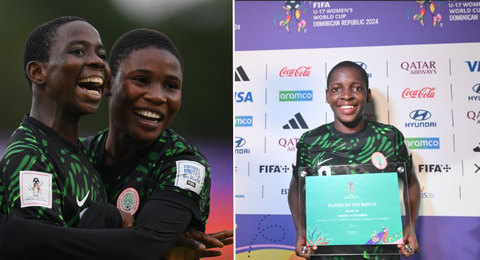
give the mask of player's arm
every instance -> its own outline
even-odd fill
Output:
[[[406,258],[410,257],[414,253],[418,253],[419,247],[416,235],[416,224],[419,212],[421,198],[420,185],[415,171],[413,165],[412,156],[405,143],[403,134],[399,131],[397,131],[396,139],[398,150],[399,158],[405,158],[407,170],[407,183],[404,187],[404,202],[408,201],[408,206],[405,207],[406,215],[406,223],[403,231],[404,235],[404,244],[398,246],[400,251]]]
[[[170,201],[159,198],[153,194],[152,199],[147,202],[137,220],[135,227],[128,229],[95,229],[95,230],[54,226],[23,219],[2,216],[0,223],[0,259],[4,260],[13,259],[96,259],[153,259],[157,260],[169,250],[187,227],[192,218],[192,214],[188,208]],[[179,196],[173,192],[170,196]],[[24,249],[27,244],[29,250]]]
[[[60,192],[55,192],[57,185],[55,178],[56,173],[52,163],[41,152],[30,149],[24,150],[20,152],[16,152],[15,147],[11,147],[5,151],[5,158],[1,159],[4,165],[2,175],[5,199],[5,204],[2,211],[12,216],[28,219],[32,219],[47,223],[66,226],[66,224],[59,209],[62,200]]]
[[[412,170],[409,176],[408,181],[408,191],[404,188],[404,201],[409,201],[409,207],[406,207],[406,224],[404,228],[404,234],[405,244],[411,247],[411,250],[407,250],[404,246],[400,247],[400,251],[406,258],[410,257],[414,253],[418,253],[419,247],[416,235],[416,224],[418,216],[421,198],[420,197],[420,185],[417,177],[414,170]]]

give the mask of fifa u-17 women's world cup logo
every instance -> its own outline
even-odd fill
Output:
[[[348,187],[347,191],[352,193],[355,192],[355,187],[354,182],[350,181],[348,183]]]
[[[414,5],[408,12],[407,16],[408,18],[413,20],[414,21],[419,21],[422,26],[425,27],[425,24],[424,19],[426,14],[428,10],[432,17],[432,23],[433,27],[436,27],[438,23],[442,20],[442,15],[438,12],[438,8],[441,6],[442,2],[440,2],[437,4],[432,1],[428,0],[424,1],[415,1],[420,4],[418,14]]]
[[[32,191],[33,193],[33,195],[41,194],[41,187],[43,183],[43,180],[41,183],[40,180],[37,178],[33,178],[31,185],[29,185],[28,190]]]
[[[285,1],[283,9],[287,10],[285,18],[283,19],[282,15],[276,15],[274,22],[277,26],[284,27],[290,33],[290,24],[292,20],[292,16],[295,17],[297,24],[297,32],[299,32],[306,27],[306,23],[305,19],[301,19],[301,15],[305,13],[310,5],[312,1]],[[278,18],[278,23],[276,22]]]

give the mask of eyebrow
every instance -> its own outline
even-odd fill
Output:
[[[138,72],[142,73],[153,74],[154,72],[150,70],[144,69],[136,69],[138,70],[134,70],[134,72]],[[182,80],[178,77],[174,75],[167,75],[166,77],[172,80],[175,80],[180,81]]]
[[[90,45],[90,42],[89,42],[85,40],[75,40],[71,41],[67,44],[72,45],[78,44],[85,45]],[[96,44],[95,47],[100,48],[105,50],[106,49],[104,45],[100,43],[101,44]]]

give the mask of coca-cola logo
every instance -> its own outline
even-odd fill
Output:
[[[419,90],[413,90],[409,88],[406,88],[402,93],[402,98],[406,99],[407,98],[434,98],[436,88],[434,87],[425,87]]]
[[[301,67],[294,69],[290,69],[287,67],[282,68],[280,71],[279,76],[282,77],[306,77],[310,76],[310,71],[312,67],[310,66],[301,66]]]

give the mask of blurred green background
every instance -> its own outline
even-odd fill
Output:
[[[185,66],[182,89],[182,105],[170,127],[198,147],[209,160],[212,176],[210,216],[207,225],[207,234],[233,228],[233,72],[233,13],[232,0],[85,0],[81,1],[65,0],[0,0],[0,76],[3,80],[0,86],[0,156],[2,155],[10,136],[23,119],[24,114],[29,113],[31,104],[31,94],[23,70],[23,52],[24,44],[31,31],[41,24],[61,16],[72,15],[84,18],[99,31],[104,45],[109,51],[118,37],[134,28],[147,28],[161,31],[170,37],[180,52]],[[97,113],[81,118],[79,136],[92,135],[108,126],[108,100],[104,97]],[[222,248],[223,254],[215,260],[233,260],[234,251],[232,245]]]
[[[31,31],[41,24],[61,16],[70,15],[83,17],[99,31],[104,45],[109,51],[117,38],[129,30],[142,27],[161,31],[170,37],[182,55],[185,66],[181,108],[171,127],[189,140],[201,138],[219,138],[232,140],[233,132],[232,116],[233,112],[232,98],[233,72],[232,68],[233,46],[233,36],[232,1],[224,0],[87,0],[80,1],[66,0],[0,0],[0,76],[3,80],[0,89],[0,134],[9,136],[18,126],[24,115],[29,112],[31,103],[31,94],[23,72],[22,63],[24,43]],[[81,118],[80,136],[90,135],[108,126],[108,100],[104,98],[97,113]]]

